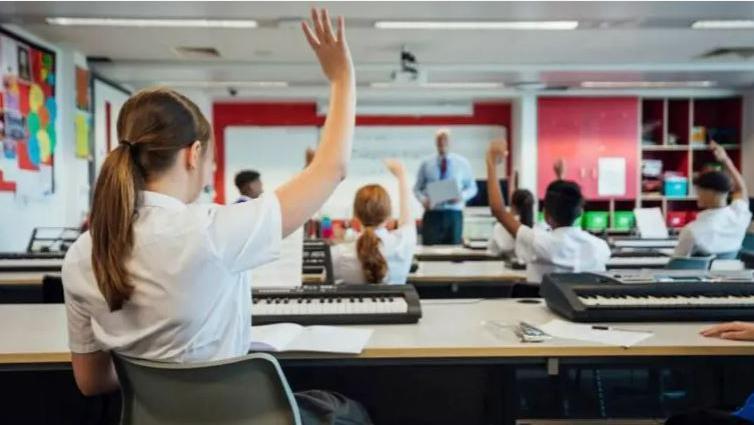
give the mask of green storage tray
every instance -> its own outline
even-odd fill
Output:
[[[632,230],[635,226],[635,217],[633,211],[614,211],[613,222],[612,228],[616,230]]]
[[[583,226],[586,230],[595,231],[602,231],[607,229],[609,216],[608,212],[602,211],[589,211],[584,213],[582,222]]]

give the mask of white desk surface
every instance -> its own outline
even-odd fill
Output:
[[[621,324],[620,327],[654,331],[654,335],[636,346],[629,348],[566,340],[553,340],[542,343],[521,343],[509,328],[494,332],[484,325],[485,321],[493,320],[513,325],[523,320],[540,325],[555,317],[543,304],[522,304],[512,300],[429,300],[422,303],[424,316],[418,324],[400,325],[358,326],[373,329],[374,333],[363,353],[356,357],[390,359],[410,358],[573,357],[654,356],[715,356],[754,355],[754,343],[730,341],[701,337],[698,331],[708,324],[692,323],[649,323]],[[68,349],[64,306],[59,304],[42,305],[0,305],[0,337],[0,364],[70,362]],[[302,358],[322,358],[335,357],[322,354],[291,354],[282,357]]]
[[[429,282],[433,282],[453,280],[461,282],[466,281],[525,281],[526,275],[524,270],[515,270],[508,268],[502,260],[494,261],[479,261],[463,262],[441,261],[426,261],[420,262],[416,272],[408,276],[408,283]]]
[[[485,250],[472,249],[462,245],[417,245],[415,252],[415,255],[426,255],[451,256],[455,255],[460,256],[468,255],[475,256],[489,256],[491,259],[500,257],[489,253]]]
[[[646,257],[611,257],[608,261],[606,265],[608,268],[629,267],[665,267],[669,262],[671,257],[662,256]]]

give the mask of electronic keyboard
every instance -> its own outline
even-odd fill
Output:
[[[412,285],[397,285],[369,284],[367,285],[308,285],[292,288],[260,288],[252,290],[252,324],[257,325],[285,322],[290,322],[306,325],[322,324],[329,325],[417,323],[422,315],[418,294]]]
[[[658,239],[650,239],[628,238],[613,238],[609,241],[612,246],[620,248],[675,248],[678,243],[678,238]]]
[[[55,251],[40,251],[38,252],[0,252],[0,259],[63,259],[66,254],[65,252]]]
[[[656,321],[705,321],[754,320],[754,277],[751,271],[722,271],[658,270],[652,271],[644,270],[636,273],[626,272],[549,274],[544,277],[540,291],[550,309],[567,319],[578,322],[633,322]]]

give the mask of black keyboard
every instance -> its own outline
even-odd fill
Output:
[[[315,274],[320,275],[324,273],[326,282],[325,283],[330,284],[334,284],[333,267],[330,247],[324,240],[305,240],[303,244],[302,271],[303,274]]]
[[[65,256],[65,252],[53,251],[47,252],[0,252],[0,259],[63,259]]]
[[[290,322],[306,325],[397,324],[418,322],[422,315],[418,294],[412,285],[381,285],[370,284],[366,285],[309,285],[293,288],[261,288],[252,290],[252,324],[257,325],[285,322]]]
[[[707,321],[754,320],[754,281],[750,273],[737,276],[714,275],[710,272],[675,272],[664,271],[644,280],[641,276],[623,276],[604,274],[582,273],[548,274],[544,277],[540,291],[550,309],[569,320],[580,322],[634,322],[657,321]]]

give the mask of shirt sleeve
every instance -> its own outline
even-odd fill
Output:
[[[518,259],[525,262],[530,262],[536,260],[535,245],[535,230],[530,227],[523,225],[521,225],[518,230],[515,239],[515,254]]]
[[[426,180],[424,168],[424,162],[419,167],[416,180],[413,191],[416,198],[419,202],[423,203],[427,196],[426,193]]]
[[[493,228],[493,232],[488,244],[488,252],[494,255],[501,255],[501,254],[513,252],[515,248],[515,241],[508,231],[506,231],[500,223],[496,223]]]
[[[410,260],[414,255],[417,243],[417,231],[413,220],[412,220],[393,231],[393,235],[397,238],[398,242],[396,248],[396,252],[401,259],[406,260]]]
[[[747,228],[751,224],[752,214],[749,207],[749,203],[748,199],[735,199],[730,205],[731,210],[735,213],[736,216],[740,218],[742,226]]]
[[[692,255],[695,245],[695,240],[692,232],[689,226],[685,226],[680,232],[677,246],[675,248],[673,255],[675,257],[689,257]]]
[[[478,192],[478,189],[476,181],[473,177],[473,175],[470,164],[464,159],[463,164],[462,190],[461,194],[464,201],[468,201],[476,196]]]
[[[69,348],[72,353],[83,354],[90,353],[103,350],[97,342],[93,332],[90,313],[87,311],[81,299],[77,296],[64,289],[65,305],[67,320],[68,342]],[[62,271],[62,278],[64,282],[82,278],[76,275],[76,264],[69,264],[65,261]]]
[[[280,254],[282,235],[282,224],[280,203],[276,195],[272,192],[259,198],[242,203],[215,207],[213,213],[209,231],[210,240],[217,254],[225,266],[233,272],[238,272],[248,270],[276,260]]]

